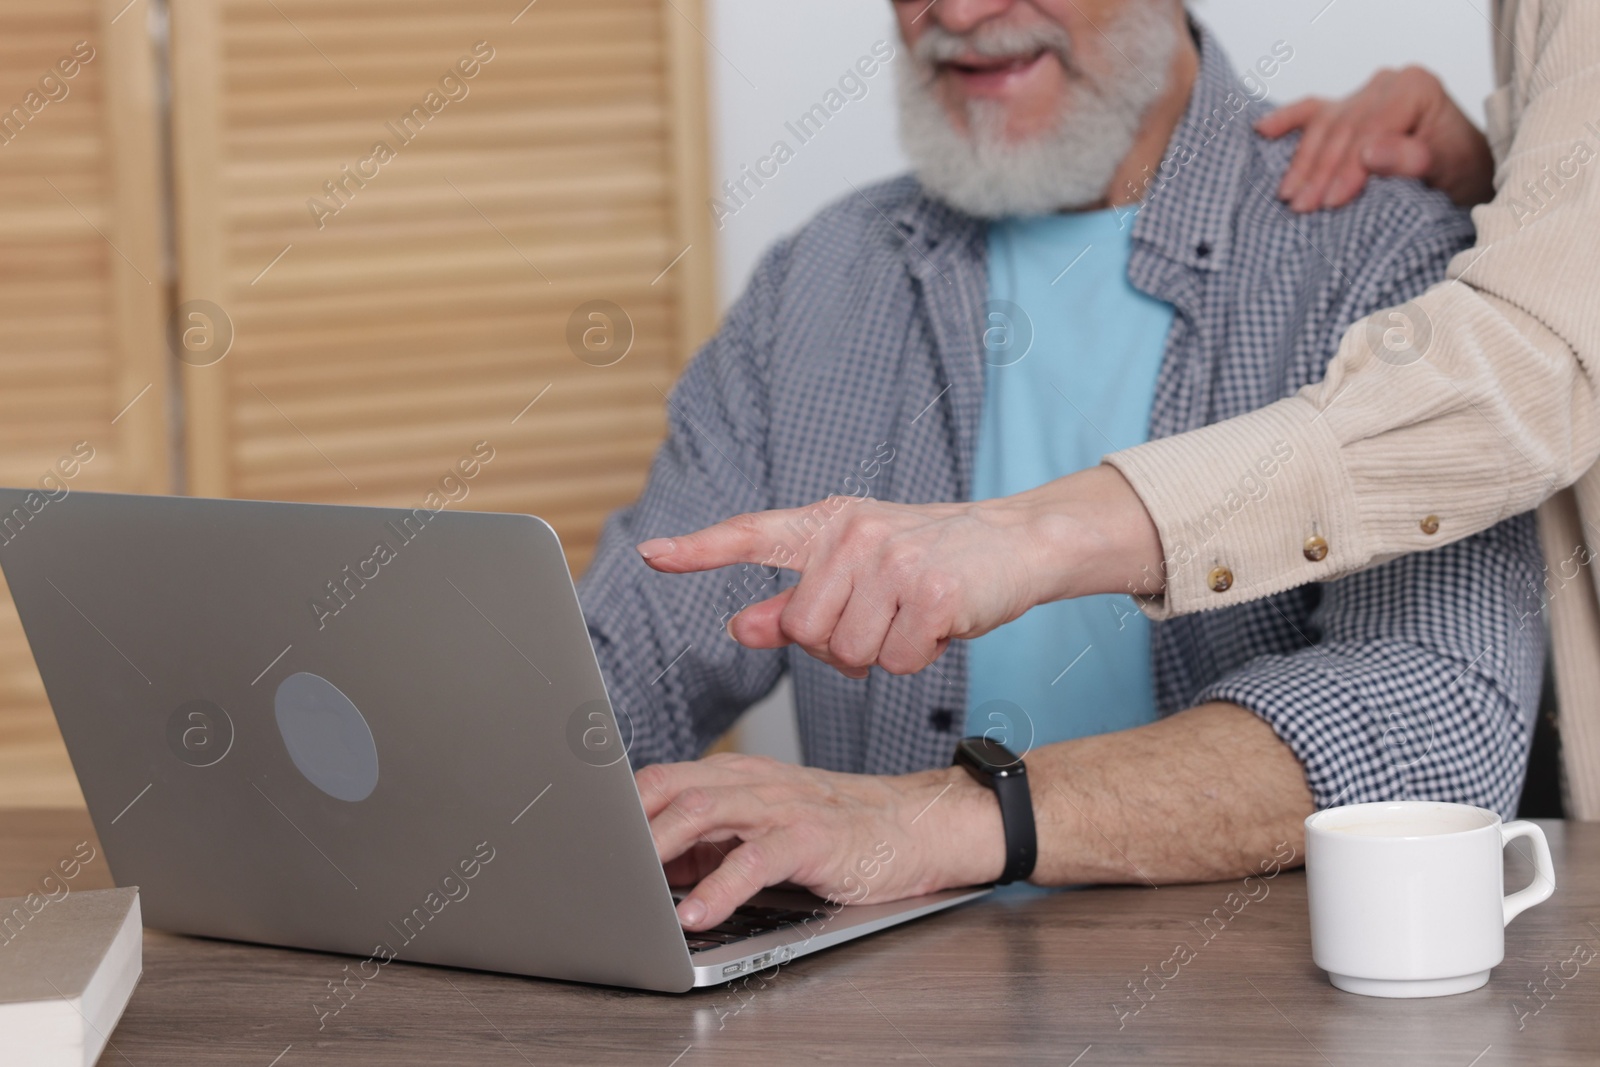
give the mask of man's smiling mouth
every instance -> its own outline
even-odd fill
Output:
[[[1009,56],[991,56],[975,55],[947,61],[943,64],[946,68],[963,75],[990,75],[1016,73],[1025,70],[1033,65],[1047,53],[1042,49],[1034,52]]]

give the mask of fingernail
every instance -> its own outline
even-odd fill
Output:
[[[706,915],[706,906],[696,898],[689,898],[679,905],[678,912],[681,924],[687,927],[692,927],[702,922]]]
[[[675,541],[669,538],[659,538],[648,540],[638,545],[636,549],[645,561],[666,556],[672,554],[677,548]]]

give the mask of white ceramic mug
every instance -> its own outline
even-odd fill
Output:
[[[1556,881],[1547,840],[1539,826],[1523,820],[1503,825],[1496,812],[1466,805],[1436,802],[1379,802],[1326,809],[1306,819],[1306,867],[1313,959],[1336,987],[1353,993],[1385,997],[1432,997],[1481,988],[1504,957],[1504,928],[1515,916],[1552,895]],[[1527,837],[1533,845],[1537,874],[1531,886],[1504,896],[1503,848],[1517,837]]]

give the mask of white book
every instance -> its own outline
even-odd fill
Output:
[[[0,900],[0,1067],[93,1067],[130,999],[142,971],[142,927],[137,888],[120,889],[72,891],[58,900],[36,893],[26,897]]]

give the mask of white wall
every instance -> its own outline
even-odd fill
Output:
[[[793,145],[798,141],[784,126],[812,106],[878,40],[900,47],[887,0],[708,0],[709,34],[718,50],[708,53],[713,119],[713,184],[738,176],[742,165],[754,165],[780,137]],[[901,172],[907,167],[896,143],[893,71],[885,68],[868,81],[866,98],[849,104],[762,189],[719,230],[719,283],[724,305],[736,296],[771,240],[798,227],[825,204],[858,185]]]
[[[1483,101],[1492,89],[1491,28],[1484,14],[1491,8],[1488,0],[1324,0],[1198,0],[1190,8],[1217,33],[1236,65],[1243,68],[1280,38],[1295,48],[1295,58],[1272,83],[1272,97],[1285,103],[1307,95],[1341,96],[1357,88],[1378,68],[1420,64],[1439,74],[1463,109],[1481,123]]]
[[[1281,39],[1293,47],[1295,56],[1270,83],[1272,98],[1283,103],[1308,94],[1340,96],[1354,89],[1379,67],[1419,63],[1440,74],[1462,108],[1481,121],[1483,99],[1491,89],[1489,0],[1192,0],[1191,9],[1216,31],[1237,68],[1246,67]],[[718,185],[769,154],[775,140],[797,141],[784,125],[813,105],[879,39],[897,43],[887,0],[708,0],[708,35],[715,47],[708,55],[713,117],[713,176]],[[737,295],[764,249],[778,237],[798,227],[821,206],[863,184],[903,171],[906,164],[896,145],[893,72],[885,69],[869,81],[866,97],[848,104],[770,180],[747,200],[719,229],[719,289],[724,306]],[[783,693],[747,718],[740,737],[743,748],[795,759],[791,706]]]

